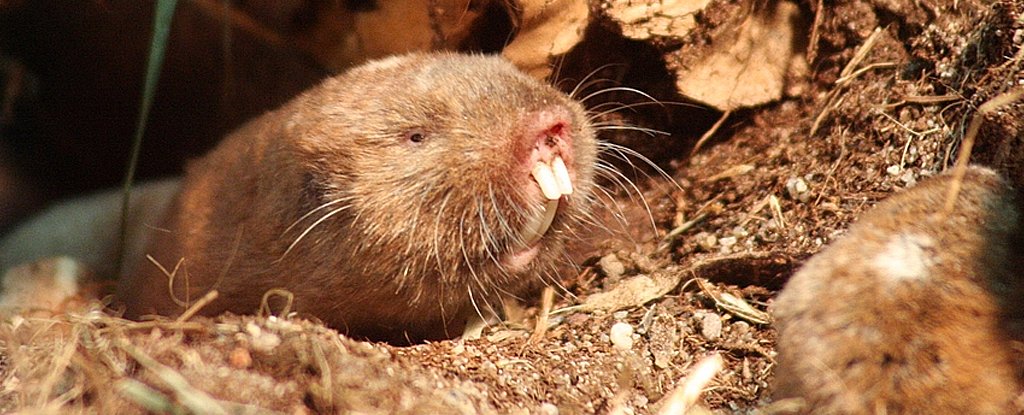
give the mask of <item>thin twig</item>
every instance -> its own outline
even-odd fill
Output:
[[[842,99],[841,96],[845,90],[845,86],[853,79],[866,72],[856,70],[872,49],[877,42],[882,32],[881,27],[876,27],[873,32],[858,49],[852,58],[844,67],[840,74],[839,78],[825,100],[824,108],[815,119],[809,132],[809,136],[814,136],[827,116],[838,107]]]
[[[844,86],[851,82],[865,73],[877,69],[888,69],[897,67],[896,62],[879,62],[867,65],[857,70],[846,76],[840,78],[836,80],[835,85]]]
[[[975,141],[985,116],[1008,104],[1018,101],[1024,94],[1024,89],[1017,90],[1001,94],[980,105],[971,121],[961,146],[954,169],[953,178],[946,197],[943,214],[948,215],[952,213],[956,199],[961,189],[963,180],[966,174],[968,164]]]
[[[554,288],[547,286],[542,290],[541,301],[541,309],[537,316],[535,326],[533,332],[526,342],[523,348],[525,351],[525,348],[539,343],[544,337],[547,331],[549,323],[549,319],[554,301]]]
[[[733,110],[729,110],[724,112],[711,128],[704,133],[694,146],[690,153],[691,157],[698,152],[703,145],[715,134],[729,117]]]
[[[216,290],[212,290],[208,292],[178,317],[174,322],[181,323],[187,321],[206,305],[213,301],[219,296],[219,292]]]
[[[820,41],[820,29],[823,24],[825,12],[824,0],[818,0],[815,9],[815,15],[809,39],[809,42],[807,52],[807,62],[810,64],[816,61],[818,45]]]
[[[279,315],[283,318],[289,314],[294,303],[294,293],[284,288],[273,288],[265,292],[261,300],[258,315],[267,317],[274,315],[270,305],[270,298],[273,296],[279,296],[285,298],[286,302]]]

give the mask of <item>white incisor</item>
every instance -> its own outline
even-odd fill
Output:
[[[544,212],[531,218],[523,228],[522,237],[525,246],[530,246],[536,243],[544,234],[550,226],[558,209],[560,196],[573,194],[573,187],[569,173],[564,161],[561,157],[555,156],[550,165],[539,160],[534,166],[531,174],[539,186],[543,195],[548,200],[544,207]]]
[[[563,195],[570,195],[573,191],[573,187],[569,173],[565,164],[561,157],[555,157],[550,165],[546,163],[538,161],[534,166],[532,170],[532,175],[538,184],[545,197],[550,200],[557,200]]]

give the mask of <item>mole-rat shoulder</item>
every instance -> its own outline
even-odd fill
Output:
[[[1014,190],[991,169],[970,167],[951,212],[942,212],[954,176],[947,173],[924,181],[885,200],[862,215],[846,234],[809,260],[788,282],[773,304],[779,335],[775,398],[804,398],[810,413],[856,414],[861,413],[1010,413],[1013,399],[1022,391],[1021,372],[1014,360],[1012,342],[1024,339],[1024,282],[1020,274],[1022,242],[1019,212]]]

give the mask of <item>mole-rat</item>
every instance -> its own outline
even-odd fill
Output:
[[[153,258],[137,263],[118,285],[115,304],[123,304],[130,319],[150,314],[176,315],[209,290],[217,290],[220,297],[200,310],[202,314],[255,313],[267,291],[280,288],[294,294],[293,309],[352,335],[400,342],[453,337],[460,334],[467,317],[498,305],[501,296],[523,296],[543,285],[564,259],[564,245],[574,225],[587,218],[592,202],[598,143],[583,106],[555,88],[532,79],[498,56],[417,53],[372,61],[327,80],[281,107],[242,126],[211,152],[188,165],[181,189],[144,251]]]
[[[1014,354],[1014,345],[1024,338],[1024,280],[1021,276],[1024,243],[1014,190],[991,169],[970,166],[950,212],[943,209],[954,175],[947,173],[928,179],[883,201],[862,216],[844,236],[810,259],[787,283],[773,305],[779,335],[775,398],[803,398],[810,413],[845,414],[998,414],[1015,412],[1013,401],[1022,390],[1021,372]]]

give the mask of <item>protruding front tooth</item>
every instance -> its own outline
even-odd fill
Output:
[[[570,195],[573,191],[573,187],[570,176],[564,161],[561,157],[556,156],[553,161],[552,166],[552,170],[560,192],[563,195]]]
[[[559,199],[562,193],[550,166],[542,162],[538,162],[533,166],[532,175],[540,187],[545,197],[550,200],[555,200]]]
[[[522,235],[524,246],[528,247],[534,244],[545,234],[552,223],[560,201],[556,198],[548,201],[545,206],[544,211],[541,215],[535,216],[523,227],[524,230]]]

